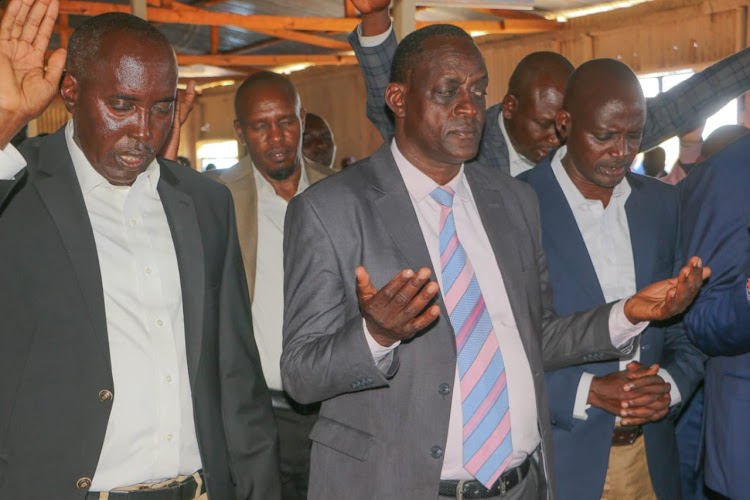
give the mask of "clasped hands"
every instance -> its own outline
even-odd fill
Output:
[[[655,364],[649,367],[637,362],[632,362],[627,365],[626,370],[616,372],[600,377],[595,377],[592,381],[587,402],[612,414],[622,417],[621,425],[640,425],[645,423],[658,421],[667,415],[671,401],[670,391],[671,385],[663,380],[658,374],[659,365]]]
[[[390,346],[396,342],[409,339],[429,326],[438,316],[440,312],[439,306],[431,303],[438,293],[439,287],[435,281],[430,281],[431,272],[429,268],[424,267],[415,272],[410,269],[404,269],[379,290],[371,283],[369,273],[362,265],[356,269],[357,291],[360,310],[370,334],[379,345]],[[703,280],[710,275],[710,269],[703,266],[700,258],[692,257],[686,266],[682,268],[676,277],[654,283],[646,287],[627,300],[624,309],[626,317],[634,324],[644,321],[663,320],[684,312],[694,299],[701,287]]]

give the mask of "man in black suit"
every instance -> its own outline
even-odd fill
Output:
[[[9,137],[44,108],[53,96],[62,71],[64,52],[54,52],[44,73],[43,57],[57,12],[57,0],[12,0],[0,25],[0,172],[0,381],[0,498],[115,499],[188,498],[277,498],[280,493],[276,431],[254,339],[231,197],[226,188],[172,162],[154,158],[165,142],[172,121],[177,79],[176,58],[166,38],[146,22],[126,14],[108,14],[87,20],[70,38],[66,72],[59,90],[73,120],[50,137],[25,141],[19,153],[7,145]]]

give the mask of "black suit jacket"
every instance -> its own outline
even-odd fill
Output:
[[[112,404],[99,398],[100,391],[109,390],[117,397],[112,378],[101,278],[94,236],[62,130],[50,136],[25,142],[20,149],[29,164],[13,181],[0,181],[0,427],[0,498],[84,498],[86,490],[76,487],[80,478],[93,477],[100,454]],[[251,317],[231,198],[227,188],[175,163],[160,160],[161,173],[158,189],[172,233],[179,267],[184,313],[187,358],[197,436],[209,494],[214,499],[247,498],[265,499],[279,497],[277,437],[266,387],[253,336]]]

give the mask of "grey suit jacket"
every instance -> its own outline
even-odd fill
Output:
[[[237,227],[245,272],[249,290],[250,301],[253,301],[256,271],[258,232],[258,212],[257,193],[252,161],[249,155],[244,155],[237,164],[228,169],[219,169],[207,171],[206,175],[226,185],[232,193],[236,213]],[[303,163],[310,185],[334,173],[331,169],[305,158]]]
[[[750,48],[746,48],[717,62],[667,91],[647,100],[647,115],[640,150],[648,151],[671,137],[690,131],[730,101],[750,89]],[[348,40],[358,59],[367,91],[367,115],[386,141],[393,135],[393,123],[390,119],[384,99],[385,90],[389,82],[392,59],[398,43],[393,32],[382,44],[374,47],[361,47],[356,29],[349,35]],[[488,107],[483,138],[476,158],[481,162],[500,169],[506,173],[510,171],[507,145],[500,129],[498,119],[501,109],[501,103]]]
[[[323,401],[319,421],[314,428],[310,488],[310,499],[337,498],[436,498],[447,435],[456,360],[455,336],[440,297],[441,316],[428,330],[400,345],[377,367],[365,339],[355,286],[355,267],[364,264],[378,289],[404,268],[431,267],[431,262],[411,200],[387,144],[373,156],[333,177],[320,182],[290,201],[285,228],[285,300],[284,347],[281,363],[284,386],[300,403]],[[537,200],[530,187],[495,169],[476,163],[466,168],[466,174],[503,276],[510,303],[533,375],[542,442],[543,470],[540,498],[551,498],[551,435],[544,383],[544,370],[618,355],[608,336],[609,305],[565,318],[555,318],[542,245]]]
[[[29,164],[13,181],[0,181],[0,397],[0,499],[40,498],[83,499],[88,491],[77,487],[78,478],[93,477],[101,451],[112,403],[99,398],[100,390],[110,390],[118,398],[112,375],[102,284],[94,236],[62,129],[48,137],[26,141],[20,149]],[[158,189],[172,234],[177,257],[183,301],[187,359],[197,435],[208,492],[212,499],[251,498],[261,500],[280,497],[276,432],[268,394],[252,332],[249,302],[238,244],[231,197],[227,189],[176,163],[160,160],[161,172]]]

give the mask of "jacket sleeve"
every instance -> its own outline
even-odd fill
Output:
[[[695,128],[730,101],[750,89],[750,48],[746,48],[718,62],[699,72],[667,91],[647,100],[647,114],[640,150],[646,151],[655,147],[671,137],[685,133]]]
[[[284,388],[296,400],[304,404],[321,401],[346,393],[386,386],[398,369],[398,348],[391,352],[379,365],[375,364],[364,334],[362,317],[354,299],[355,269],[341,269],[336,254],[336,247],[314,206],[303,196],[297,196],[289,204],[285,220],[284,253],[284,285],[285,305],[281,367]]]
[[[388,140],[394,135],[394,124],[389,116],[385,102],[385,91],[390,81],[391,65],[398,42],[393,31],[383,43],[374,47],[361,47],[356,28],[349,36],[348,40],[356,55],[364,79],[367,95],[366,114],[373,125],[377,128],[384,140]]]
[[[222,413],[230,464],[238,499],[266,500],[281,498],[277,431],[271,407],[269,393],[261,368],[261,364],[253,333],[250,305],[236,228],[235,213],[231,198],[227,193],[228,236],[219,299],[219,342],[221,397]]]

